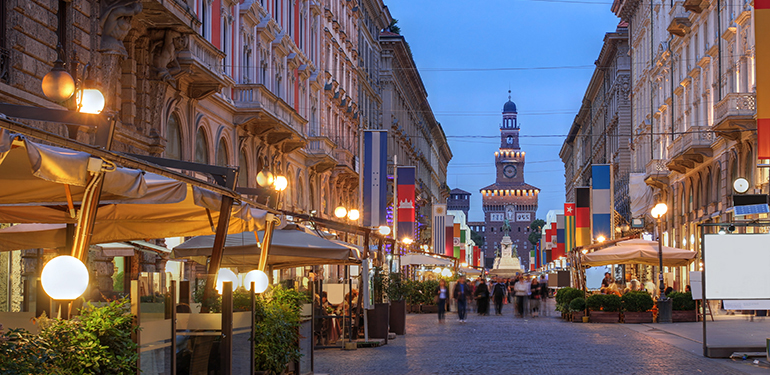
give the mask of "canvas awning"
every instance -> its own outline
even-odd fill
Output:
[[[658,242],[639,239],[632,239],[618,242],[613,246],[586,254],[582,254],[581,259],[582,264],[586,266],[599,266],[615,264],[639,264],[659,266],[658,247]],[[663,266],[686,266],[696,258],[697,254],[693,251],[662,246]]]
[[[69,209],[79,207],[91,175],[88,171],[106,170],[100,204],[96,217],[91,244],[171,237],[214,234],[219,214],[221,195],[206,189],[173,179],[135,169],[117,167],[112,163],[83,152],[34,143],[21,136],[11,136],[8,132],[0,131],[0,222],[35,224],[75,224],[77,220]],[[64,226],[54,227],[20,227],[0,234],[0,250],[10,250],[65,246]],[[254,208],[242,203],[236,203],[233,208],[228,232],[236,233],[263,229],[268,215],[266,211]],[[24,239],[17,238],[21,232],[36,233]],[[5,241],[4,235],[16,238]]]
[[[481,275],[481,270],[469,267],[460,267],[460,271],[465,274],[468,275]]]
[[[429,265],[446,266],[450,266],[454,265],[454,261],[450,259],[438,257],[431,256],[426,254],[418,253],[409,253],[401,256],[400,259],[401,265]]]
[[[294,228],[274,230],[267,262],[271,268],[283,268],[329,264],[357,264],[361,261],[357,256],[356,252],[347,247]],[[261,250],[252,231],[227,235],[221,267],[256,267],[259,261]],[[188,259],[201,264],[206,264],[206,258],[210,256],[214,240],[213,235],[195,237],[175,247],[172,253],[172,259]],[[265,233],[259,231],[260,242]]]
[[[143,251],[150,253],[169,253],[172,251],[167,248],[155,245],[145,241],[128,241],[126,242],[116,242],[94,245],[98,248],[101,249],[105,256],[134,256],[136,250]]]

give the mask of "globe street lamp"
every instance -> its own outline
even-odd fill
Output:
[[[66,255],[61,255],[50,260],[44,267],[41,273],[41,283],[44,290],[53,300],[63,302],[62,307],[62,317],[67,320],[69,316],[69,302],[74,300],[81,296],[87,288],[89,283],[89,275],[86,266],[78,259],[74,257]]]
[[[339,206],[335,209],[334,214],[337,218],[344,218],[347,214],[347,210],[346,208],[342,206]]]
[[[660,295],[658,303],[659,307],[659,314],[658,323],[670,323],[672,320],[671,303],[667,298],[665,294],[665,289],[663,273],[662,235],[662,222],[661,218],[666,214],[668,208],[665,203],[659,203],[651,209],[651,215],[657,220],[658,228],[658,246],[659,268],[659,283]]]
[[[253,270],[244,275],[244,286],[248,285],[250,287],[254,282],[254,293],[263,293],[267,289],[269,282],[268,276],[265,272],[258,270]]]
[[[389,226],[385,225],[381,225],[378,229],[378,231],[381,235],[386,236],[390,234],[391,233],[391,229]]]

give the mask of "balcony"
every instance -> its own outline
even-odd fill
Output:
[[[739,140],[742,131],[750,130],[756,128],[754,117],[756,113],[756,99],[754,94],[746,93],[730,93],[714,106],[714,130],[718,136],[733,140]]]
[[[191,74],[189,79],[188,94],[193,99],[200,100],[220,90],[226,83],[222,65],[222,61],[226,57],[225,53],[219,50],[206,40],[199,35],[195,34],[189,34],[187,49],[180,51],[178,55],[178,61],[181,69]]]
[[[308,142],[304,149],[307,155],[307,160],[306,165],[314,170],[318,173],[323,173],[333,168],[337,165],[337,161],[335,157],[334,144],[328,137],[309,137]]]
[[[683,6],[685,10],[690,11],[696,13],[700,13],[704,10],[708,8],[709,4],[709,0],[685,0]]]
[[[685,36],[691,29],[692,23],[689,18],[689,14],[688,9],[684,8],[681,1],[677,1],[676,5],[675,5],[671,11],[672,19],[667,29],[670,34],[675,35],[681,37]]]
[[[663,189],[669,186],[669,176],[670,172],[666,164],[665,160],[659,159],[652,159],[645,165],[645,175],[644,180],[647,185]]]
[[[357,176],[359,172],[358,167],[358,163],[357,156],[350,151],[344,148],[338,147],[335,151],[335,158],[337,162],[335,169],[336,170],[342,173],[348,174],[352,174]]]
[[[307,121],[302,117],[289,105],[270,91],[263,84],[237,84],[234,88],[234,94],[233,99],[235,103],[237,114],[234,119],[234,123],[245,130],[253,136],[263,137],[269,145],[279,145],[283,153],[288,153],[306,145],[307,141],[303,129]]]
[[[713,153],[711,146],[714,139],[713,133],[706,126],[693,126],[675,140],[669,147],[669,155],[672,156],[666,165],[669,170],[676,171],[680,173],[684,173],[688,170],[703,162],[706,157],[711,157]]]
[[[194,14],[195,0],[142,0],[142,11],[133,18],[133,22],[143,23],[152,26],[153,29],[172,29],[183,34],[197,33],[201,23]]]

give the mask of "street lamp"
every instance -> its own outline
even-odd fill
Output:
[[[252,270],[247,273],[244,277],[244,286],[250,286],[252,282],[255,284],[255,288],[254,293],[263,293],[267,289],[269,282],[268,276],[265,272],[258,270]]]
[[[402,243],[406,244],[404,245],[409,245],[413,243],[413,240],[411,238],[407,237],[406,237],[402,239]]]
[[[280,175],[274,178],[273,186],[276,191],[280,192],[284,191],[287,187],[288,185],[288,181],[286,177]]]
[[[236,274],[231,270],[225,268],[221,268],[218,272],[217,277],[216,289],[221,295],[223,292],[224,282],[231,282],[232,288],[234,291],[238,285],[238,278]]]
[[[43,77],[42,84],[42,90],[45,96],[51,100],[57,102],[62,102],[70,98],[75,91],[75,82],[72,76],[68,73],[64,67],[64,63],[62,59],[62,51],[60,44],[57,49],[57,59],[54,63],[53,69]]]
[[[601,243],[605,241],[606,239],[606,237],[602,235],[599,235],[596,240],[597,240],[598,243]]]
[[[378,229],[378,231],[381,235],[386,236],[390,234],[391,233],[391,229],[389,226],[385,225],[381,225]]]
[[[264,187],[268,187],[273,185],[274,181],[274,177],[272,173],[266,167],[261,171],[260,171],[256,177],[256,180],[259,186]]]
[[[334,214],[337,218],[344,218],[347,214],[347,210],[346,208],[342,206],[339,206],[335,209]]]
[[[44,267],[41,274],[41,283],[44,290],[53,300],[65,302],[65,306],[71,301],[75,300],[83,294],[87,288],[89,283],[89,275],[86,266],[78,259],[74,257],[66,255],[61,255],[50,260]],[[66,320],[69,316],[69,306],[62,308],[62,315]]]
[[[659,322],[671,322],[671,303],[667,299],[664,289],[665,289],[663,273],[662,237],[662,222],[661,218],[665,215],[668,209],[666,203],[659,203],[651,209],[651,215],[657,220],[658,228],[658,246],[659,268],[659,287],[660,291],[659,306]]]

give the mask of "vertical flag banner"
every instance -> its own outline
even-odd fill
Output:
[[[565,252],[571,252],[575,246],[575,203],[564,203],[564,240]]]
[[[444,255],[449,256],[454,256],[454,225],[453,223],[454,219],[454,215],[446,215],[444,220],[445,226],[444,225],[445,240]]]
[[[558,214],[557,217],[556,227],[557,231],[557,236],[556,251],[557,253],[555,257],[565,256],[565,215]]]
[[[576,201],[575,206],[575,225],[576,229],[575,242],[575,246],[578,247],[589,245],[592,243],[590,229],[590,206],[591,194],[589,187],[579,187],[575,189],[575,197]]]
[[[433,218],[432,227],[433,252],[441,254],[445,248],[446,234],[445,228],[446,208],[446,204],[433,204]]]
[[[479,266],[480,256],[480,250],[478,246],[474,246],[473,249],[473,266],[477,267]]]
[[[363,226],[368,227],[378,227],[381,225],[387,225],[386,217],[387,191],[387,130],[366,130],[364,133],[364,147],[363,204]]]
[[[596,239],[602,236],[606,239],[611,239],[613,234],[612,212],[611,171],[611,165],[592,165],[592,191],[591,202],[592,224],[592,238]]]
[[[460,238],[460,262],[467,262],[466,254],[467,240],[466,241],[467,236],[466,231],[465,229],[461,229]]]
[[[757,135],[758,159],[770,159],[770,64],[770,36],[770,0],[754,0],[754,13],[755,41],[756,97],[757,125]]]
[[[461,231],[460,223],[454,223],[453,226],[453,251],[452,256],[459,259],[460,257],[461,238],[461,234],[462,230]]]
[[[405,166],[403,167],[397,167],[397,178],[398,218],[398,229],[397,234],[400,240],[407,238],[414,239],[415,225],[415,176],[416,168],[413,166]]]

